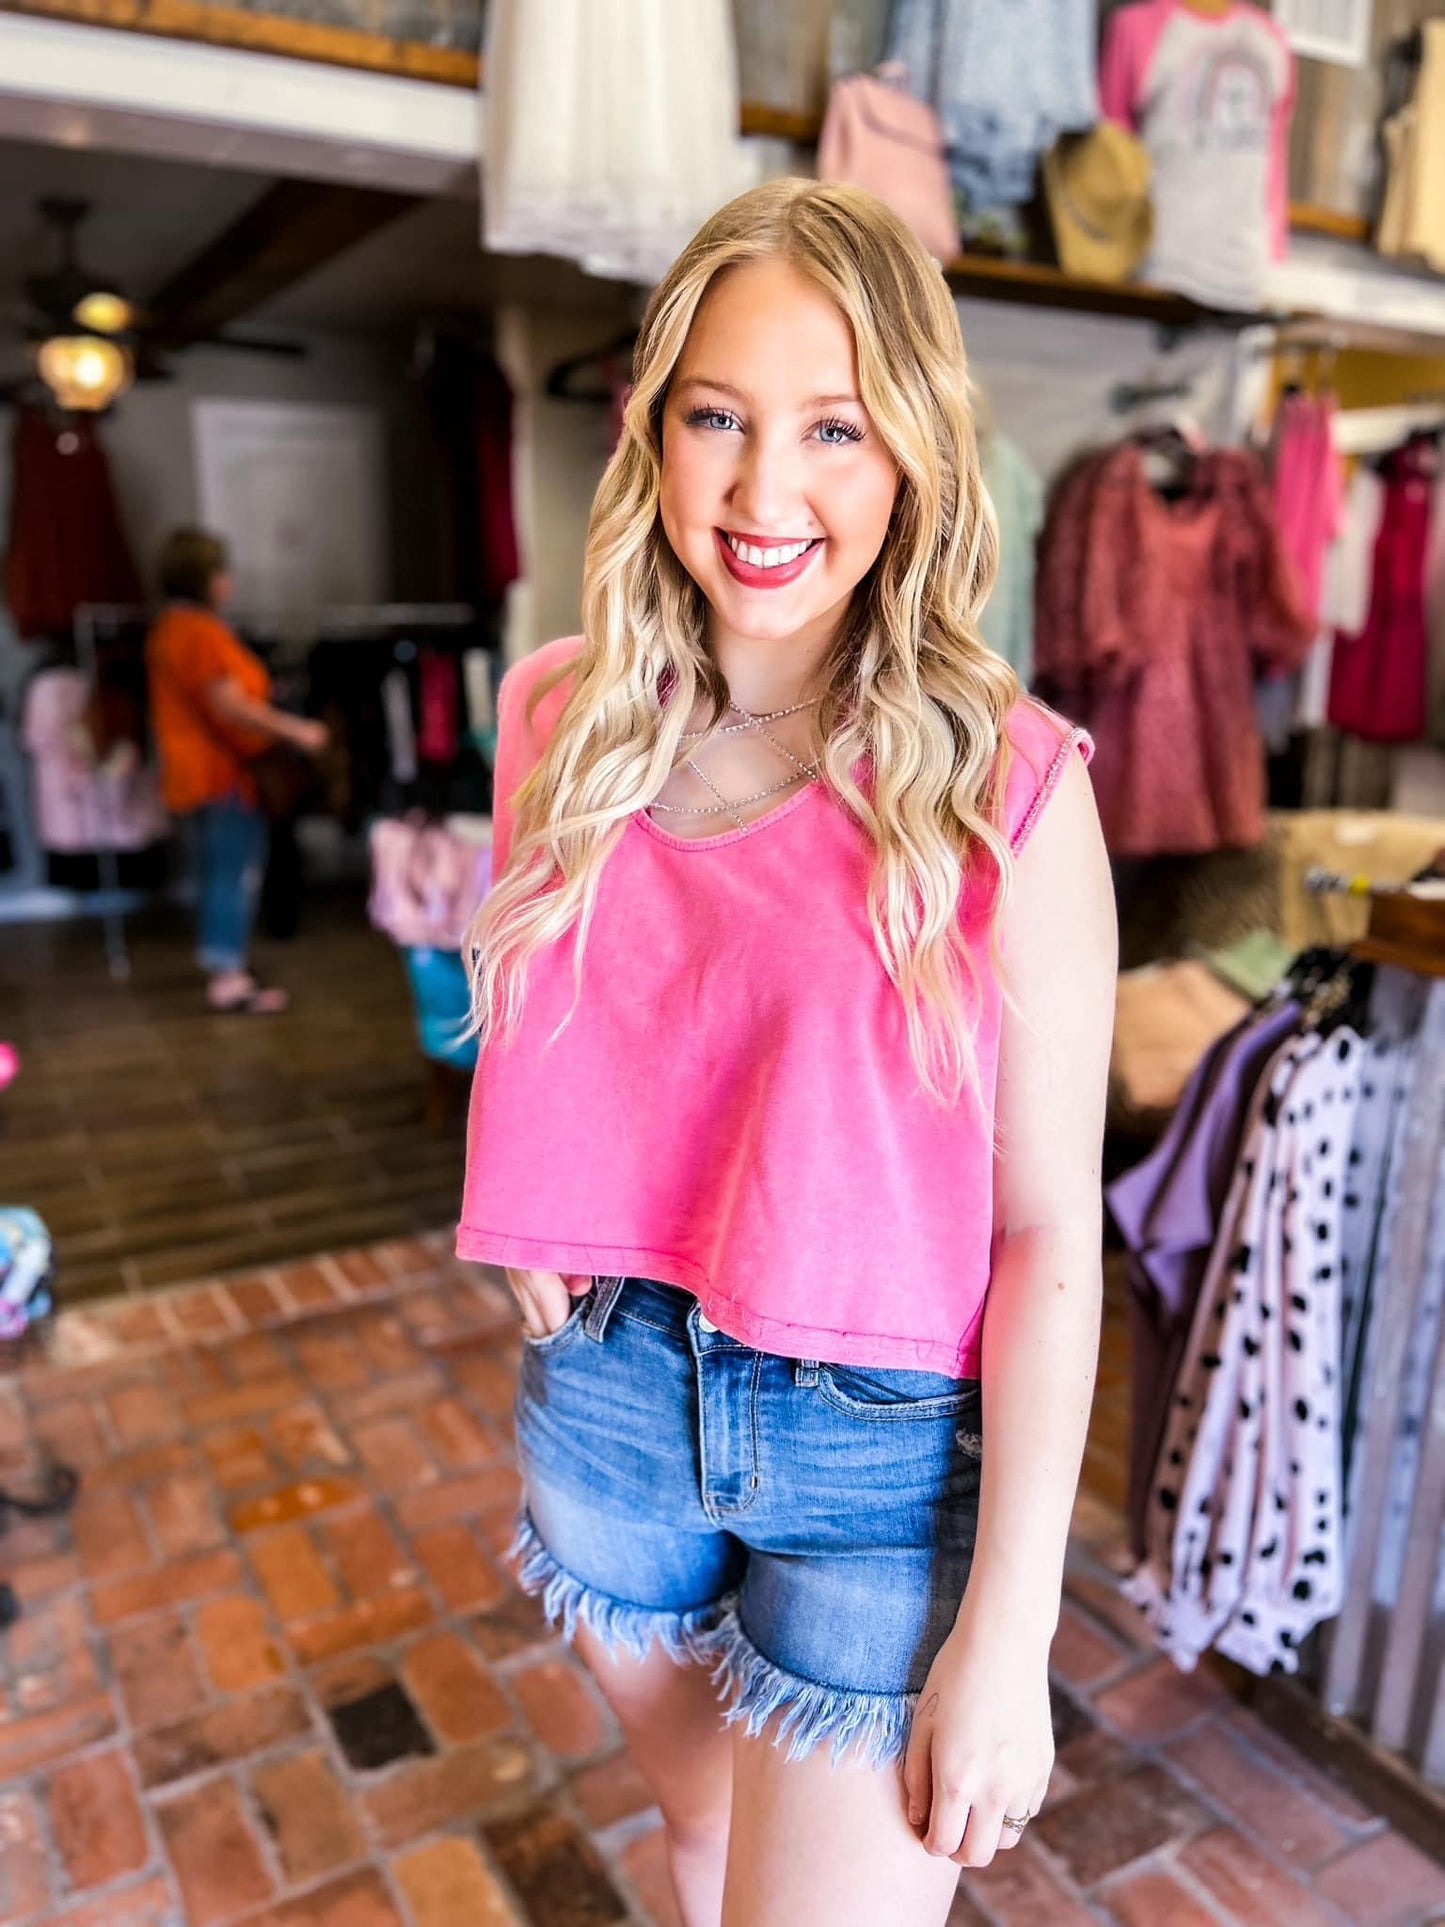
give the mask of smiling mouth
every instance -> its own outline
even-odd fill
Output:
[[[780,542],[757,542],[719,528],[715,532],[718,551],[729,574],[742,586],[752,589],[771,589],[786,586],[797,580],[811,565],[814,558],[823,548],[823,537]]]
[[[805,538],[787,542],[754,540],[746,536],[739,536],[723,529],[722,534],[727,545],[735,556],[754,567],[769,569],[788,566],[818,544],[821,538]]]

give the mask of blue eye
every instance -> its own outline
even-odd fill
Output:
[[[840,446],[862,442],[864,432],[852,424],[836,418],[831,418],[818,424],[817,433],[826,446]]]
[[[691,411],[685,418],[687,425],[725,431],[729,427],[736,425],[736,418],[728,411],[716,408],[705,407]]]

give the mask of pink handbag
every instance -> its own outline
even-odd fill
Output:
[[[833,84],[817,153],[819,178],[850,183],[877,195],[909,225],[922,244],[938,260],[947,264],[962,251],[939,120],[932,107],[884,79],[880,75],[856,74]]]

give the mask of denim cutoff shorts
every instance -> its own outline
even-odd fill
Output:
[[[557,1332],[524,1345],[515,1415],[525,1500],[513,1552],[520,1580],[570,1640],[580,1619],[608,1649],[641,1656],[658,1643],[676,1660],[709,1664],[729,1721],[756,1737],[776,1713],[773,1741],[796,1759],[822,1744],[880,1766],[904,1753],[914,1702],[957,1613],[973,1559],[981,1475],[981,1385],[934,1372],[802,1362],[751,1348],[711,1325],[690,1292],[641,1279],[597,1278]]]

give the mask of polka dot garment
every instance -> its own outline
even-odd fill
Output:
[[[1338,1611],[1342,1595],[1340,1428],[1340,1241],[1345,1179],[1359,1094],[1362,1041],[1344,1028],[1328,1036],[1304,1032],[1283,1046],[1259,1082],[1175,1390],[1146,1518],[1146,1559],[1126,1585],[1181,1668],[1190,1669],[1209,1645],[1257,1673],[1297,1670],[1299,1642],[1315,1624]]]

